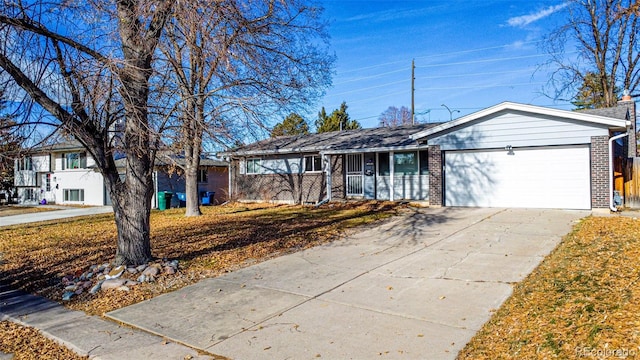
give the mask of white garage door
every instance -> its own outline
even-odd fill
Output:
[[[581,209],[590,209],[590,166],[589,145],[578,146],[530,148],[516,148],[509,152],[505,150],[459,151],[445,151],[445,206],[512,207]]]

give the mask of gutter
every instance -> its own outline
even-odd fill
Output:
[[[628,129],[627,132],[622,134],[617,135],[609,139],[609,198],[609,207],[612,212],[616,212],[618,211],[614,204],[614,197],[613,193],[614,181],[614,171],[613,166],[614,168],[613,157],[613,141],[628,136],[629,134]]]

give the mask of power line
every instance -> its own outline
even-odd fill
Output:
[[[448,90],[471,89],[482,89],[500,87],[512,87],[519,86],[538,85],[542,85],[547,83],[545,82],[536,82],[534,83],[525,83],[503,84],[482,85],[472,86],[446,87],[422,88],[415,89],[422,91]]]

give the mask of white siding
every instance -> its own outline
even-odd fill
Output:
[[[608,135],[609,131],[606,125],[586,124],[578,121],[554,118],[546,116],[536,116],[531,114],[511,111],[504,111],[465,125],[461,128],[453,128],[435,137],[427,139],[430,145],[440,145],[442,151],[451,150],[503,148],[508,145],[515,147],[578,144],[589,144],[592,136]]]
[[[74,204],[95,205],[100,206],[105,204],[105,195],[103,178],[100,173],[89,169],[74,169],[55,172],[53,176],[52,186],[54,190],[55,202],[59,204]],[[64,202],[64,189],[84,189],[84,201],[80,202]]]
[[[35,156],[32,156],[32,162],[33,170],[36,172],[47,172],[51,171],[50,155],[39,155]]]

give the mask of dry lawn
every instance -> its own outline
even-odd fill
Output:
[[[362,203],[328,204],[319,208],[298,206],[280,206],[260,204],[239,204],[215,207],[202,207],[204,216],[185,218],[183,208],[152,212],[151,220],[152,255],[160,259],[179,260],[180,270],[177,275],[163,276],[153,283],[146,283],[132,287],[131,291],[101,291],[95,295],[85,293],[66,303],[67,307],[99,315],[193,283],[205,277],[209,277],[282,254],[307,248],[335,239],[347,229],[394,215],[400,210],[399,205],[392,203],[367,202]],[[82,272],[92,265],[109,262],[115,254],[116,230],[112,214],[20,226],[0,229],[0,272],[5,283],[59,302],[64,291],[60,280],[64,275]]]
[[[77,360],[88,359],[88,357],[78,355],[74,352],[43,336],[39,331],[32,328],[26,327],[8,321],[0,322],[0,351],[7,353],[13,354],[13,360],[58,360],[62,359],[69,360]]]
[[[530,276],[516,286],[513,294],[459,355],[459,359],[507,359],[640,358],[640,219],[617,218],[586,218]]]
[[[27,206],[0,206],[0,217],[26,214],[40,212],[53,211],[58,210],[53,208],[41,207],[33,206],[35,207]]]

